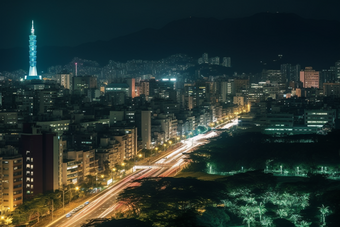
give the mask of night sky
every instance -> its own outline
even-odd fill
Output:
[[[83,43],[101,40],[107,40],[146,28],[159,28],[172,21],[192,16],[197,17],[233,18],[249,16],[261,12],[276,12],[295,13],[305,18],[335,20],[340,21],[340,1],[336,0],[266,0],[147,0],[124,0],[120,1],[114,0],[85,0],[81,1],[69,0],[1,0],[0,5],[1,36],[0,48],[26,47],[32,19],[35,20],[35,27],[39,45],[68,46],[75,46]]]

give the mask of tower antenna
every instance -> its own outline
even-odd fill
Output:
[[[34,35],[34,21],[32,19],[32,23],[31,34]]]

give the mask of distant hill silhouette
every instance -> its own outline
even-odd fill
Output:
[[[218,20],[213,18],[188,18],[171,22],[160,29],[146,29],[107,41],[100,41],[84,44],[74,47],[38,47],[38,71],[53,65],[69,63],[73,57],[78,57],[97,61],[102,65],[107,64],[109,60],[124,61],[132,59],[157,60],[179,52],[198,58],[204,52],[209,53],[209,57],[218,56],[231,56],[234,71],[243,72],[258,72],[264,68],[278,69],[281,63],[299,63],[303,66],[312,66],[317,69],[329,68],[336,61],[340,59],[340,22],[336,21],[304,19],[294,14],[259,13],[252,16],[243,18]],[[0,49],[0,71],[7,70],[23,69],[28,68],[28,47],[19,49]],[[278,59],[278,54],[283,55],[282,60]]]

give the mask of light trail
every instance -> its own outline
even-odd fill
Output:
[[[144,169],[129,176],[107,189],[104,193],[97,196],[89,200],[90,204],[85,207],[81,210],[74,214],[68,220],[64,215],[45,227],[53,226],[54,227],[62,227],[79,226],[87,220],[97,218],[105,218],[124,204],[116,201],[117,195],[127,188],[139,186],[139,183],[133,181],[140,179],[150,177],[166,177],[170,176],[179,170],[181,166],[185,162],[183,153],[190,153],[195,148],[203,145],[207,143],[209,139],[218,136],[220,132],[211,131],[205,134],[200,134],[194,137],[188,139],[179,147],[170,154],[157,160],[152,167],[153,168]],[[230,123],[224,125],[219,129],[226,129],[238,124],[237,118]]]

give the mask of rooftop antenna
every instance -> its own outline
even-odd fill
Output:
[[[34,35],[34,21],[32,19],[32,23],[31,34]]]

